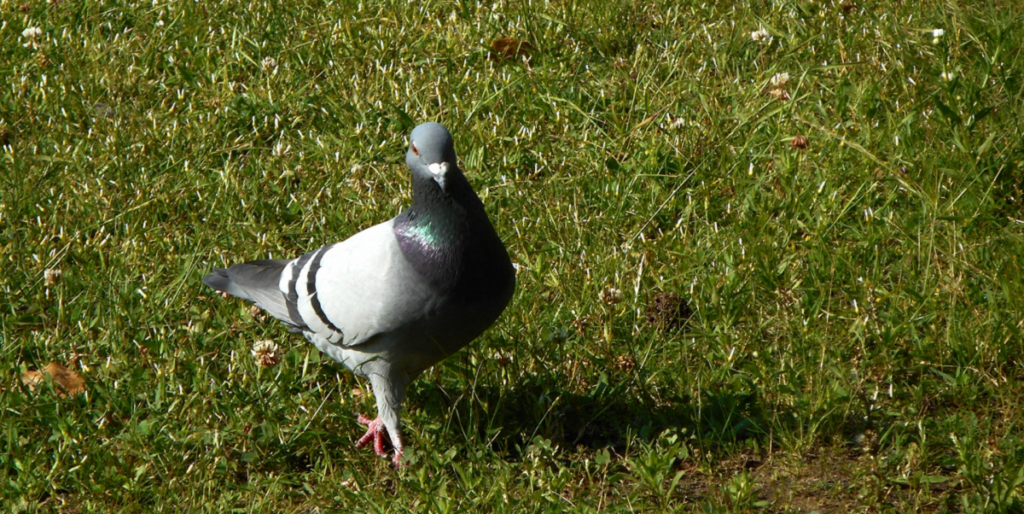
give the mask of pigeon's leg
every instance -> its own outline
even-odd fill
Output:
[[[371,385],[378,403],[378,417],[372,420],[360,415],[358,421],[367,427],[367,432],[355,445],[362,448],[372,440],[374,444],[374,450],[377,455],[387,456],[383,443],[383,433],[387,431],[395,451],[393,462],[396,468],[400,467],[404,449],[400,431],[400,424],[399,411],[408,379],[406,374],[384,376],[376,373],[370,373]]]

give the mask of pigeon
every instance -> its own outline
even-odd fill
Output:
[[[405,162],[412,173],[413,197],[411,205],[395,218],[358,232],[345,241],[324,247],[291,260],[257,260],[214,270],[203,278],[203,283],[222,293],[250,301],[314,344],[318,349],[370,382],[379,410],[374,420],[360,414],[356,420],[367,427],[365,435],[355,443],[358,449],[372,442],[376,455],[387,457],[383,438],[386,432],[394,449],[393,465],[399,468],[404,449],[400,429],[400,412],[407,385],[425,370],[466,346],[492,325],[509,304],[515,289],[515,270],[506,249],[485,212],[484,206],[459,168],[451,134],[443,125],[431,122],[419,125],[412,131]]]

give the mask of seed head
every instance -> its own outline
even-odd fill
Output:
[[[792,139],[791,144],[792,149],[797,150],[802,150],[808,148],[809,144],[808,140],[805,136],[801,135],[797,135]]]

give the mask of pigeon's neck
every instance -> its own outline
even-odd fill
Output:
[[[482,214],[483,207],[463,175],[455,170],[450,170],[446,178],[446,191],[442,190],[432,178],[413,176],[413,204],[395,219],[394,230],[403,253],[412,266],[437,288],[449,291],[458,286],[464,258],[473,228],[470,224]]]

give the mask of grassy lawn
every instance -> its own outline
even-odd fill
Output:
[[[0,0],[0,501],[3,512],[637,512],[1024,512],[1024,262],[1024,5],[1019,2],[803,1],[730,2],[613,0],[145,2],[118,0]],[[410,177],[403,160],[411,127],[431,119],[451,128],[464,167],[519,269],[514,303],[484,336],[410,385],[404,416],[409,466],[399,471],[352,443],[363,431],[354,414],[376,412],[367,384],[240,300],[223,300],[199,282],[211,268],[249,259],[293,257],[394,216],[410,202]],[[51,363],[63,364],[85,380],[79,395],[48,374],[23,381]],[[262,368],[250,350],[267,338],[280,345],[280,364]]]

